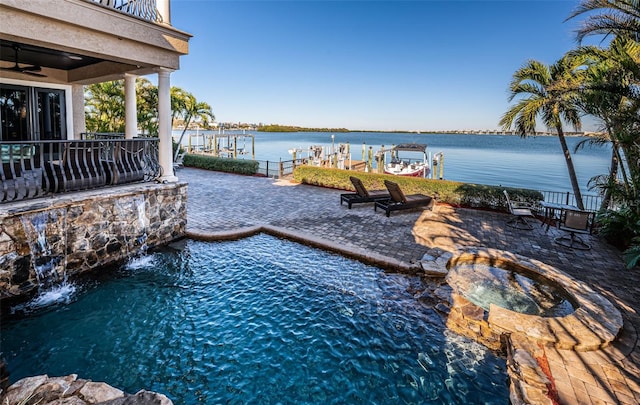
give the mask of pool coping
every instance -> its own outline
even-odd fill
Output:
[[[413,275],[420,274],[430,275],[424,271],[420,263],[408,263],[373,252],[369,250],[340,244],[302,232],[295,231],[281,227],[269,225],[258,225],[226,231],[210,232],[187,230],[185,237],[205,241],[216,241],[235,240],[256,235],[262,233],[291,240],[306,245],[326,250],[331,252],[338,253],[346,257],[358,260],[366,264],[377,266],[386,270],[390,270]]]

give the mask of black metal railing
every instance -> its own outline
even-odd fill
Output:
[[[158,159],[158,138],[153,138],[127,139],[77,140],[53,141],[5,142],[0,143],[0,155],[2,163],[0,167],[0,203],[29,199],[57,193],[91,189],[127,183],[150,181],[162,175],[161,168]]]
[[[541,191],[544,197],[544,201],[553,203],[577,206],[575,195],[573,193],[567,192]],[[586,211],[595,212],[599,210],[602,203],[602,197],[598,195],[582,195],[583,204]]]
[[[125,139],[125,133],[121,132],[84,132],[80,134],[82,140],[94,140],[115,139]]]
[[[128,14],[153,22],[163,22],[162,15],[158,12],[156,0],[88,0],[116,10]]]

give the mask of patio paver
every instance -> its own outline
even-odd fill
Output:
[[[624,328],[611,346],[601,350],[580,352],[545,347],[545,352],[561,403],[566,404],[640,404],[640,344],[638,338],[640,327],[640,270],[625,271],[620,252],[593,236],[588,237],[593,248],[587,251],[570,250],[555,244],[553,239],[562,233],[552,227],[547,233],[543,226],[535,226],[530,232],[506,227],[507,214],[439,205],[433,212],[420,210],[395,213],[388,218],[381,212],[374,212],[372,204],[355,205],[351,210],[339,203],[339,194],[343,191],[292,183],[286,180],[244,176],[186,168],[177,172],[181,181],[188,181],[188,233],[225,237],[241,231],[266,226],[281,228],[316,239],[381,256],[411,265],[416,263],[431,249],[436,248],[455,253],[468,248],[480,247],[504,250],[544,262],[587,284],[614,304],[623,314]]]

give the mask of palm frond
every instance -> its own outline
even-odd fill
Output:
[[[571,12],[565,21],[587,14],[589,15],[582,23],[576,32],[576,37],[579,43],[588,35],[604,35],[605,38],[611,35],[624,36],[631,38],[637,39],[640,32],[640,1],[636,0],[583,0],[577,8]],[[595,12],[600,12],[600,14],[595,14]]]

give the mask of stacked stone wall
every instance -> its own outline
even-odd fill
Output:
[[[27,203],[0,206],[0,298],[25,296],[33,293],[37,286],[108,265],[139,253],[147,248],[165,244],[184,235],[186,231],[187,185],[183,183],[142,185],[65,195],[44,200],[37,200]]]

